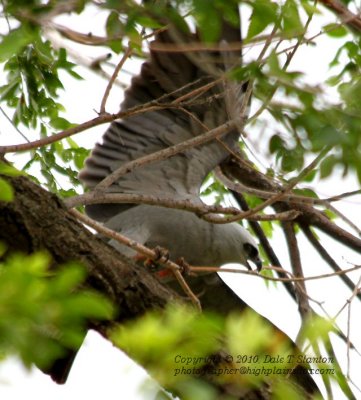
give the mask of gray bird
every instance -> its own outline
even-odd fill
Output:
[[[87,188],[93,189],[98,183],[127,162],[163,149],[204,133],[240,115],[243,97],[242,84],[224,81],[214,85],[203,93],[192,96],[181,107],[169,107],[113,122],[103,137],[102,143],[96,145],[79,176]],[[183,257],[189,264],[200,266],[219,266],[232,262],[248,265],[248,260],[254,261],[259,269],[261,264],[256,243],[247,230],[237,223],[225,224],[214,224],[207,222],[190,212],[157,206],[122,204],[98,204],[85,207],[88,215],[102,222],[108,227],[150,247],[161,246],[168,250],[172,260]],[[152,50],[158,44],[173,43],[180,40],[184,43],[197,40],[195,36],[170,29],[157,35],[151,47],[150,60],[144,63],[140,75],[134,78],[121,106],[122,111],[159,99],[158,104],[167,104],[219,79],[231,62],[240,64],[240,53],[226,51],[218,53],[202,51],[196,54],[183,52],[171,53]],[[166,159],[142,166],[122,176],[108,188],[108,192],[150,195],[169,199],[186,200],[194,204],[201,204],[200,189],[203,182],[211,171],[237,149],[239,136],[238,129],[233,129],[221,138],[188,150]],[[239,28],[224,24],[221,42],[240,42]],[[134,251],[111,239],[110,243],[125,255],[134,256]]]
[[[123,111],[157,100],[156,105],[165,107],[112,122],[104,135],[101,143],[96,145],[79,176],[86,187],[91,190],[104,179],[127,162],[169,147],[206,132],[232,119],[239,117],[242,107],[244,84],[219,79],[229,67],[240,64],[240,51],[200,51],[196,52],[176,51],[159,51],[159,45],[168,45],[171,49],[176,44],[185,44],[199,41],[197,34],[178,30],[169,25],[167,30],[158,33],[150,47],[150,57],[142,66],[140,74],[133,79],[121,105]],[[248,261],[253,262],[259,270],[261,266],[257,244],[249,232],[238,223],[224,224],[214,224],[207,222],[191,212],[158,206],[127,204],[97,204],[85,207],[88,215],[101,222],[106,226],[152,248],[159,246],[169,251],[169,255],[172,260],[183,258],[191,265],[202,266],[221,266],[227,263],[238,263],[249,267]],[[169,158],[139,167],[116,180],[106,191],[112,193],[124,193],[150,195],[169,199],[186,200],[195,204],[202,204],[200,197],[201,186],[208,174],[228,157],[237,150],[240,132],[234,128],[223,136],[212,141],[184,151]],[[203,309],[215,311],[225,314],[235,311],[241,311],[248,307],[221,279],[215,272],[194,277],[185,277],[193,292],[199,294]],[[220,48],[229,42],[240,43],[240,27],[223,23]],[[295,379],[309,392],[318,391],[313,381],[307,374]],[[111,239],[110,244],[129,257],[138,256],[134,251]],[[167,284],[184,295],[175,281]],[[59,378],[64,382],[70,367],[67,363],[65,373]],[[268,321],[279,335],[287,336]],[[175,102],[184,97],[183,103]]]

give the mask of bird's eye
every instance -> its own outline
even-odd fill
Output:
[[[246,254],[247,254],[250,259],[252,259],[258,256],[258,249],[256,247],[249,243],[245,243],[243,246],[244,249]]]

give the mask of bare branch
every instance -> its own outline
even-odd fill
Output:
[[[248,211],[240,212],[233,216],[228,217],[224,217],[212,214],[207,214],[199,216],[205,220],[211,223],[216,224],[226,224],[231,222],[240,221],[244,219],[251,221],[271,221],[275,220],[282,221],[289,221],[294,220],[301,214],[299,211],[291,210],[283,212],[272,214],[256,214],[257,212],[262,210],[264,208],[262,206],[266,207],[268,204],[263,203],[259,206],[262,208],[258,210],[256,206],[254,209],[249,209]],[[270,201],[278,201],[278,196],[275,200],[271,197]]]
[[[123,55],[121,59],[114,70],[110,80],[109,81],[103,96],[101,103],[100,110],[100,114],[104,114],[105,112],[106,103],[113,85],[120,71],[129,57],[130,57],[132,53],[132,49],[129,44]]]
[[[361,32],[361,17],[353,13],[343,4],[337,0],[319,0],[319,2],[332,11],[340,18],[342,22],[346,25],[352,30],[357,32]]]
[[[294,224],[290,222],[284,222],[282,225],[284,231],[289,252],[292,269],[295,277],[299,277],[304,278],[300,253],[298,244],[296,236],[294,229]],[[311,314],[311,308],[308,300],[306,287],[303,280],[294,286],[295,288],[297,296],[297,301],[299,306],[299,310],[304,322]]]
[[[310,227],[304,224],[300,224],[301,228],[305,235],[309,241],[314,247],[320,255],[334,271],[339,272],[343,271],[336,262],[322,245],[311,230]],[[345,274],[341,274],[340,277],[344,282],[352,291],[355,289],[355,285],[353,281]],[[361,301],[361,294],[359,294],[358,297]]]
[[[148,112],[160,110],[168,108],[173,108],[182,109],[182,104],[178,104],[177,100],[176,100],[169,104],[164,103],[164,100],[180,92],[185,88],[193,86],[196,82],[193,82],[178,89],[173,92],[165,94],[157,99],[145,103],[114,114],[104,113],[95,118],[58,133],[35,141],[16,145],[0,146],[0,154],[10,153],[29,150],[50,144],[86,130],[92,127],[111,122],[117,119],[122,119]],[[209,90],[215,83],[208,83],[204,85],[204,91]],[[193,90],[184,97],[184,98],[193,96]],[[198,88],[194,90],[198,92],[203,88]]]
[[[11,153],[30,150],[54,143],[65,138],[69,137],[86,130],[92,127],[107,123],[120,118],[125,118],[131,115],[135,115],[146,112],[161,109],[165,107],[159,106],[145,105],[147,106],[136,107],[128,110],[124,112],[121,112],[114,114],[105,113],[100,115],[97,117],[53,135],[37,140],[27,143],[15,145],[0,146],[0,154]]]
[[[288,277],[276,277],[265,275],[263,275],[256,271],[252,271],[244,269],[234,268],[221,267],[201,266],[189,266],[189,271],[193,273],[217,272],[220,273],[236,273],[250,275],[266,280],[278,282],[286,282],[290,283],[295,282],[303,282],[311,280],[316,280],[334,277],[338,277],[361,269],[361,265],[356,265],[356,266],[337,272],[305,277],[298,277],[288,271],[276,266],[264,266],[263,269],[277,272],[290,276]]]
[[[118,193],[97,192],[91,191],[80,195],[67,198],[64,201],[68,208],[72,208],[81,205],[108,203],[132,203],[137,204],[160,205],[165,207],[186,210],[196,213],[200,215],[207,213],[237,214],[241,211],[234,207],[226,207],[214,205],[210,205],[195,203],[190,200],[178,200],[172,198],[138,194]]]

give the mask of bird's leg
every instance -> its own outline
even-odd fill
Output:
[[[184,275],[195,275],[191,272],[190,267],[190,265],[183,257],[176,259],[176,263],[181,267],[181,271],[180,272]]]
[[[157,246],[153,249],[154,253],[155,251],[156,257],[153,261],[155,262],[164,263],[168,261],[170,257],[169,251],[166,249],[160,246]]]
[[[169,251],[166,249],[159,246],[155,246],[157,247],[153,248],[153,252],[155,253],[155,258],[151,259],[143,254],[139,253],[134,256],[134,260],[138,263],[138,262],[142,262],[145,267],[152,272],[156,272],[159,268],[159,263],[164,263],[168,261],[169,259]]]

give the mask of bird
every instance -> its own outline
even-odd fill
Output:
[[[143,64],[141,71],[133,80],[120,107],[120,111],[127,111],[155,101],[165,104],[164,108],[135,115],[123,120],[114,121],[103,136],[101,143],[97,143],[79,176],[86,188],[93,189],[105,178],[128,162],[190,139],[217,127],[240,113],[243,101],[244,84],[222,80],[230,59],[236,63],[240,63],[240,52],[222,51],[223,52],[203,51],[196,55],[183,52],[172,53],[156,50],[157,45],[174,44],[175,40],[188,44],[200,39],[195,34],[180,32],[169,26],[167,30],[159,32],[151,44],[150,59]],[[103,222],[105,226],[151,248],[158,247],[167,249],[173,261],[183,257],[192,265],[218,267],[227,263],[236,262],[249,266],[248,261],[252,261],[260,270],[261,263],[257,244],[251,234],[239,223],[219,224],[208,222],[193,213],[183,210],[143,204],[103,204],[86,205],[86,213],[96,220]],[[165,199],[189,201],[193,205],[202,205],[200,194],[201,185],[211,171],[233,153],[237,152],[239,132],[234,126],[229,132],[216,140],[188,149],[169,158],[141,166],[117,179],[105,192],[149,195]],[[222,44],[240,42],[240,27],[224,23],[222,29]],[[127,256],[136,257],[135,251],[111,239],[110,244]],[[180,107],[167,106],[182,96],[193,96]],[[209,89],[201,89],[208,85]]]
[[[112,122],[104,134],[101,142],[96,144],[79,175],[80,180],[87,189],[94,190],[104,179],[129,162],[201,135],[231,120],[238,120],[245,108],[244,99],[247,83],[227,79],[227,70],[241,63],[241,50],[229,50],[226,43],[241,43],[240,24],[239,20],[234,23],[222,21],[218,50],[204,48],[197,51],[186,51],[188,45],[200,42],[199,34],[184,24],[182,30],[170,23],[165,28],[158,31],[150,45],[150,55],[142,65],[140,73],[133,78],[130,87],[126,90],[120,110],[125,112],[150,104],[150,109]],[[239,223],[215,224],[190,211],[155,205],[129,203],[116,204],[103,203],[86,205],[86,213],[92,218],[103,223],[107,227],[151,248],[165,249],[170,259],[176,261],[182,259],[191,265],[220,267],[227,263],[238,263],[250,268],[254,265],[259,270],[262,266],[258,245],[248,230]],[[166,199],[176,199],[203,206],[200,195],[202,184],[210,173],[230,156],[238,151],[240,131],[235,123],[229,131],[213,140],[187,149],[168,158],[155,161],[132,170],[116,179],[105,191],[109,193],[141,194]],[[227,315],[234,311],[240,312],[250,307],[225,284],[218,274],[213,272],[186,277],[187,282],[193,292],[198,295],[203,309]],[[111,238],[107,241],[124,255],[138,259],[140,254]],[[59,381],[64,383],[75,355],[71,353],[67,363],[62,361],[58,364]],[[306,374],[297,381],[308,393],[319,392],[315,382]],[[176,280],[169,279],[169,273],[165,284],[184,295]],[[267,320],[276,332],[292,342],[284,333]],[[163,280],[164,274],[158,274],[159,279]]]

